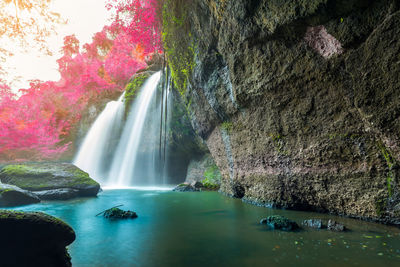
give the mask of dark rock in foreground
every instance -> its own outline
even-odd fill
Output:
[[[23,205],[31,204],[40,202],[40,200],[35,194],[12,185],[0,184],[0,207],[7,207]]]
[[[67,266],[71,266],[71,260],[66,248],[70,244],[75,240],[75,234],[73,229],[68,225],[62,221],[56,218],[40,212],[20,212],[0,210],[0,231],[2,244],[0,252],[1,266],[39,266],[43,267],[52,266],[62,267]]]
[[[323,224],[322,220],[320,219],[307,219],[309,220],[304,220],[302,224],[305,226],[312,228],[319,229],[326,228]]]
[[[101,186],[97,182],[90,178],[88,174],[72,164],[68,163],[28,163],[24,164],[6,165],[0,172],[0,181],[4,183],[15,185],[25,190],[31,191],[38,195],[39,198],[46,199],[62,199],[60,200],[76,197],[85,197],[96,196]]]
[[[113,219],[125,219],[132,218],[130,219],[136,218],[139,216],[134,212],[129,210],[127,211],[122,210],[116,207],[104,211],[103,216],[103,217]]]
[[[298,229],[299,229],[299,227],[297,223],[283,216],[277,215],[273,215],[266,218],[261,219],[260,223],[262,224],[266,224],[273,229],[288,231],[292,231]]]
[[[333,231],[341,232],[342,231],[346,231],[346,229],[344,225],[337,222],[333,220],[329,220],[328,222],[327,229]]]
[[[183,183],[184,184],[180,184],[173,189],[173,191],[180,192],[197,192],[201,191],[200,189],[193,186],[189,184]]]

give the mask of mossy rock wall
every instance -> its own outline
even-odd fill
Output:
[[[400,199],[399,176],[400,146],[400,21],[399,2],[394,0],[344,1],[323,0],[305,1],[262,0],[258,1],[192,0],[184,16],[170,2],[179,3],[173,0],[164,2],[172,7],[166,11],[172,13],[164,17],[164,39],[168,61],[176,73],[188,73],[185,83],[181,78],[175,78],[184,97],[192,125],[206,143],[222,174],[221,191],[256,203],[288,208],[322,211],[396,224],[400,224]],[[175,61],[182,55],[194,55],[185,57],[182,68]],[[185,42],[175,36],[186,33]],[[194,65],[184,63],[192,57]]]

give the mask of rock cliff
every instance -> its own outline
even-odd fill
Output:
[[[165,0],[163,14],[163,36],[169,64],[175,84],[185,99],[194,129],[206,143],[222,174],[222,192],[254,203],[279,207],[320,211],[396,224],[400,224],[400,192],[399,188],[400,134],[400,4],[394,0],[299,0],[260,0],[240,1],[218,0]]]

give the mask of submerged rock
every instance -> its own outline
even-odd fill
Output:
[[[308,220],[304,220],[302,224],[305,226],[312,228],[319,229],[325,228],[324,227],[323,223],[321,219],[310,219]]]
[[[16,186],[4,184],[0,184],[0,207],[6,207],[24,205],[36,203],[40,202],[40,199],[34,194],[28,191],[22,189]]]
[[[97,182],[90,178],[88,174],[72,164],[68,163],[28,163],[24,164],[6,165],[0,172],[0,181],[4,183],[15,185],[25,190],[32,191],[44,199],[66,199],[74,197],[85,197],[96,196],[99,191],[100,186]]]
[[[277,215],[273,215],[266,218],[261,219],[260,223],[262,224],[266,224],[273,229],[288,231],[292,231],[298,229],[299,229],[299,227],[297,223],[283,216]]]
[[[103,216],[104,217],[106,218],[119,219],[137,218],[139,216],[135,213],[137,212],[129,211],[130,210],[126,211],[122,210],[116,207],[104,211]]]
[[[200,189],[195,187],[189,184],[183,183],[184,184],[180,184],[173,189],[173,191],[180,192],[197,192],[202,190]]]
[[[62,267],[67,266],[71,266],[71,259],[66,248],[69,245],[75,240],[75,232],[71,227],[62,221],[56,218],[40,212],[21,212],[2,210],[0,212],[0,232],[2,245],[0,250],[1,266],[39,266],[43,267],[52,266]]]
[[[337,222],[333,220],[329,220],[328,222],[327,229],[333,231],[338,231],[338,232],[342,231],[346,231],[346,227],[344,225]]]

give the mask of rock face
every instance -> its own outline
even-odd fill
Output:
[[[200,158],[198,159],[192,159],[189,163],[185,182],[189,184],[196,182],[202,182],[206,177],[208,172],[212,172],[214,167],[215,163],[211,155],[212,154],[207,153]],[[215,179],[220,180],[220,176],[219,172],[214,176],[219,176]],[[213,173],[210,175],[212,176],[214,174]]]
[[[65,248],[75,240],[75,234],[73,229],[68,225],[60,220],[46,214],[37,212],[27,212],[29,213],[0,210],[0,229],[2,244],[0,252],[1,262],[1,266],[37,266],[46,267],[61,266],[71,266],[70,256]]]
[[[187,5],[179,1],[167,1],[164,19],[164,40],[170,66],[173,70],[176,85],[185,98],[193,127],[206,143],[222,174],[221,192],[251,201],[280,207],[328,212],[400,225],[400,192],[399,188],[400,134],[400,19],[399,2],[395,0],[343,1],[318,0],[306,1],[261,0],[255,1],[193,0]]]
[[[7,207],[23,205],[31,204],[40,202],[40,199],[34,194],[28,191],[22,189],[15,186],[3,184],[0,183],[0,207]]]
[[[14,185],[22,189],[31,191],[38,194],[36,195],[43,199],[66,199],[76,197],[85,197],[96,196],[101,186],[95,181],[90,178],[88,174],[70,163],[25,163],[23,164],[6,165],[0,172],[0,182]]]

